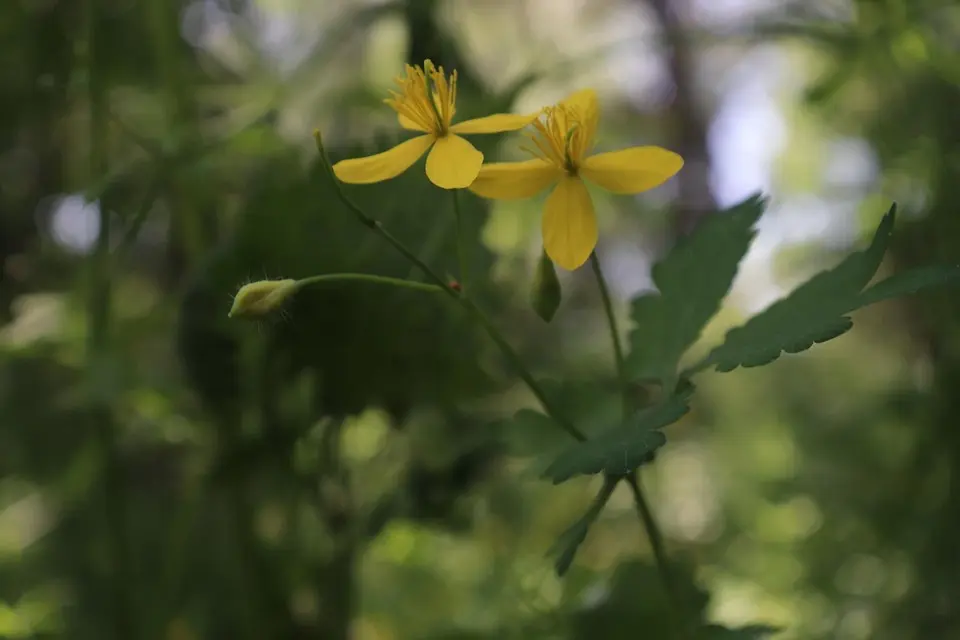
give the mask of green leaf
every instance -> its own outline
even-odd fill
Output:
[[[546,379],[540,381],[541,388],[553,406],[564,416],[584,431],[589,436],[617,423],[622,419],[622,397],[620,387],[614,382],[605,382],[591,378],[569,378],[564,380]]]
[[[552,406],[563,416],[575,425],[589,437],[618,423],[622,418],[622,398],[619,388],[614,384],[607,384],[591,379],[569,379],[561,381],[554,379],[544,379],[537,381]],[[569,445],[569,436],[559,424],[539,410],[531,409],[522,409],[500,424],[511,453],[518,455],[539,455],[556,444]]]
[[[884,280],[869,288],[860,295],[860,306],[867,306],[887,299],[914,294],[926,288],[960,282],[960,265],[952,266],[933,266],[916,268],[896,274]]]
[[[558,576],[563,576],[569,569],[579,547],[585,540],[591,526],[598,516],[600,511],[591,508],[572,525],[561,534],[548,553],[556,556],[554,567]]]
[[[556,556],[554,565],[557,575],[562,577],[569,569],[579,547],[584,541],[591,527],[608,501],[617,483],[615,479],[607,478],[587,512],[562,533],[551,547],[548,554]]]
[[[676,421],[689,411],[686,396],[672,396],[662,403],[634,414],[621,426],[602,432],[594,438],[568,447],[559,454],[544,472],[543,476],[551,479],[555,485],[579,475],[589,475],[603,472],[616,475],[629,473],[647,461],[650,455],[666,443],[666,437],[658,430]]]
[[[706,628],[707,633],[705,637],[709,640],[765,640],[774,634],[780,631],[778,628],[766,625],[750,625],[743,627],[732,629],[718,625],[711,625]]]
[[[554,409],[575,425],[589,438],[622,422],[622,396],[616,385],[606,384],[595,380],[575,379],[560,380],[546,379],[538,382]],[[540,410],[522,409],[500,423],[500,433],[508,452],[512,455],[532,458],[523,475],[531,479],[540,478],[556,456],[571,444],[570,438],[562,426]]]
[[[764,210],[766,201],[757,194],[724,212],[710,216],[688,237],[683,240],[660,262],[653,267],[652,278],[660,293],[646,293],[633,301],[631,316],[635,327],[630,336],[631,349],[626,362],[629,374],[633,380],[656,378],[670,390],[674,386],[677,366],[684,353],[699,337],[703,328],[718,310],[734,279],[740,263],[755,235],[754,225]]]
[[[863,291],[878,269],[888,245],[895,219],[895,204],[882,220],[869,247],[862,251],[851,254],[835,268],[816,275],[785,298],[775,303],[743,325],[728,332],[723,343],[712,351],[700,364],[693,368],[694,372],[715,365],[718,371],[725,372],[736,368],[760,366],[776,360],[783,352],[797,353],[841,335],[853,326],[848,314],[861,307],[891,296],[915,292],[923,288],[956,280],[958,276],[956,269],[924,269],[895,276],[871,289]]]

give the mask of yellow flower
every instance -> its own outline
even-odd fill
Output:
[[[654,146],[634,147],[612,152],[590,155],[598,122],[599,108],[594,90],[583,90],[573,94],[555,106],[544,109],[545,119],[533,122],[537,132],[531,135],[536,147],[533,159],[521,162],[485,164],[469,189],[482,197],[493,199],[517,199],[530,197],[550,187],[554,187],[546,200],[542,222],[543,241],[546,252],[555,263],[567,270],[573,270],[584,264],[596,246],[598,234],[595,212],[584,179],[615,194],[634,194],[657,187],[676,174],[683,167],[683,159],[676,153]]]
[[[339,162],[333,167],[337,178],[345,183],[366,184],[387,180],[397,176],[411,166],[430,149],[426,164],[426,173],[431,182],[444,189],[466,188],[475,180],[483,161],[483,154],[460,135],[503,132],[521,129],[537,118],[539,114],[523,115],[499,114],[452,124],[456,110],[457,72],[453,72],[448,80],[442,67],[435,68],[431,61],[426,60],[422,68],[406,65],[406,76],[395,79],[400,90],[384,101],[397,112],[400,125],[405,129],[420,132],[424,134],[401,143],[388,151],[364,158],[350,159]]]

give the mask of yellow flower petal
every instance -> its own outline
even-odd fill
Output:
[[[576,91],[560,101],[560,104],[584,111],[598,111],[598,98],[595,90],[589,88]]]
[[[424,135],[405,141],[385,152],[367,157],[344,160],[335,164],[333,170],[338,179],[345,183],[360,184],[368,184],[384,181],[395,177],[410,167],[427,151],[434,140],[433,135]]]
[[[475,181],[468,188],[476,194],[489,199],[511,200],[531,197],[542,191],[563,177],[564,173],[556,166],[540,158],[520,162],[483,164]]]
[[[580,169],[580,175],[606,190],[618,194],[636,194],[659,186],[675,175],[682,167],[684,162],[681,156],[671,151],[654,146],[634,147],[613,152],[599,154],[586,158]]]
[[[427,177],[437,186],[444,189],[458,189],[468,187],[478,175],[483,161],[483,154],[464,138],[454,135],[448,135],[437,139],[427,159],[426,166]]]
[[[542,222],[542,231],[545,250],[554,263],[567,270],[573,270],[584,264],[596,246],[598,235],[596,217],[591,199],[583,182],[579,178],[567,176],[562,179],[546,200]]]
[[[460,134],[483,134],[519,130],[526,126],[539,117],[539,112],[532,114],[521,115],[507,114],[497,114],[465,121],[452,125],[449,129],[451,133]]]
[[[429,133],[430,131],[422,125],[401,113],[398,113],[398,120],[401,127],[407,130]]]

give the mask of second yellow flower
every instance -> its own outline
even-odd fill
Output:
[[[573,270],[584,264],[596,246],[598,235],[597,222],[592,201],[584,183],[585,179],[606,190],[618,194],[635,194],[659,186],[678,172],[683,167],[683,159],[674,152],[655,146],[634,147],[612,152],[590,155],[598,123],[599,109],[596,94],[591,90],[583,90],[572,95],[557,105],[545,110],[545,119],[533,122],[536,132],[532,137],[537,149],[531,151],[536,158],[522,162],[484,164],[470,190],[483,197],[494,199],[517,199],[531,197],[554,185],[545,203],[542,226],[544,248],[551,259],[564,269]]]

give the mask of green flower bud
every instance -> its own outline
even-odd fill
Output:
[[[539,259],[530,293],[530,304],[540,318],[549,323],[554,316],[560,304],[562,297],[561,286],[553,263],[544,250]]]
[[[279,309],[287,299],[298,290],[298,281],[291,279],[283,279],[281,280],[266,280],[253,282],[243,286],[238,291],[227,317],[255,318],[267,315]]]

